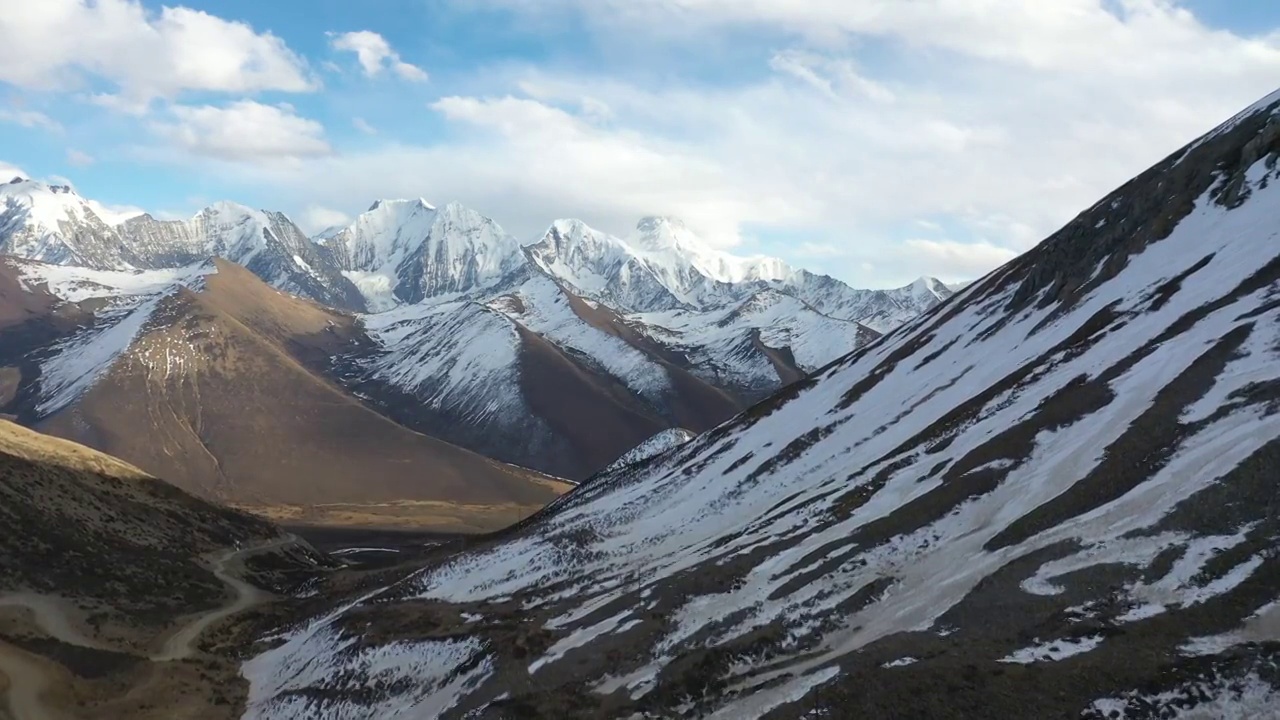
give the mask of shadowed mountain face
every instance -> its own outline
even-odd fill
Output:
[[[1271,96],[1122,187],[1025,255],[967,287],[949,302],[747,410],[732,421],[644,462],[613,468],[484,546],[348,600],[293,630],[243,668],[251,683],[248,718],[329,716],[775,718],[826,717],[1257,717],[1280,706],[1280,331],[1280,98]]]

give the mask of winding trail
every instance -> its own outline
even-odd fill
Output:
[[[250,608],[269,597],[269,593],[250,584],[232,572],[247,557],[276,550],[298,542],[297,536],[290,534],[267,542],[229,550],[212,558],[210,569],[222,582],[234,591],[234,597],[223,605],[194,618],[181,627],[166,640],[160,652],[149,656],[150,661],[160,663],[187,659],[197,653],[196,642],[207,629],[224,619]],[[6,709],[11,720],[70,720],[70,716],[44,702],[44,695],[59,678],[47,659],[0,642],[0,673],[8,680]],[[22,607],[33,613],[35,624],[46,634],[62,642],[91,649],[106,650],[110,648],[86,636],[70,619],[73,613],[70,603],[60,597],[18,592],[0,595],[0,607]]]

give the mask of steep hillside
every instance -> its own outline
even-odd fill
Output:
[[[379,590],[353,597],[282,637],[279,645],[246,663],[252,719],[330,716],[774,718],[827,717],[1103,718],[1259,717],[1280,706],[1280,501],[1275,480],[1280,462],[1280,119],[1277,93],[1122,187],[1025,255],[966,288],[953,300],[670,453],[601,475],[489,544]]]
[[[0,420],[0,512],[6,531],[0,539],[0,592],[19,590],[54,594],[103,604],[146,625],[151,612],[170,618],[189,612],[222,593],[222,585],[199,561],[201,556],[217,549],[278,536],[280,531],[258,518],[224,509],[190,496],[124,462],[76,444]]]
[[[0,544],[0,711],[13,718],[128,718],[132,720],[229,720],[241,714],[247,688],[237,671],[235,648],[256,633],[252,610],[270,604],[271,594],[248,580],[274,585],[291,577],[310,577],[333,565],[303,542],[256,517],[203,502],[121,461],[73,443],[0,421],[0,518],[5,528]],[[261,564],[250,571],[249,560]]]
[[[42,430],[85,443],[125,459],[194,493],[266,512],[296,517],[298,506],[330,506],[324,517],[368,521],[383,513],[396,522],[411,521],[416,506],[422,523],[443,528],[482,529],[499,526],[535,510],[567,487],[535,473],[502,464],[404,428],[365,406],[320,373],[334,355],[372,345],[354,318],[273,290],[243,268],[221,260],[176,271],[101,273],[30,264],[18,265],[27,283],[76,305],[82,313],[79,325],[53,327],[45,315],[0,331],[0,366],[16,367],[21,378],[8,411]],[[106,302],[92,314],[84,308]]]

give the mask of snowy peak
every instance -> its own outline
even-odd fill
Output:
[[[421,199],[413,200],[379,200],[345,229],[330,236],[323,244],[339,267],[359,287],[371,309],[387,309],[402,303],[415,303],[427,299],[487,288],[519,269],[525,261],[517,241],[491,219],[456,202],[437,208]]]
[[[786,263],[779,259],[761,256],[741,257],[717,250],[696,234],[681,220],[668,217],[647,217],[638,222],[635,232],[626,241],[636,249],[646,252],[660,265],[688,265],[716,283],[739,283],[760,280],[782,280],[791,272]]]
[[[161,221],[145,215],[128,220],[120,226],[120,231],[138,267],[155,268],[173,267],[218,256],[240,264],[277,289],[346,310],[362,310],[367,307],[355,286],[343,276],[324,249],[313,242],[283,213],[254,209],[228,200],[211,204],[187,221]]]
[[[680,219],[668,217],[651,216],[643,218],[638,222],[634,232],[628,239],[633,246],[640,250],[659,251],[677,249],[683,246],[698,249],[702,242],[689,229],[687,225]]]
[[[424,209],[430,211],[436,210],[435,206],[427,202],[425,199],[418,198],[416,199],[383,199],[375,200],[370,206],[367,212],[372,213],[384,207],[389,207],[399,209]]]
[[[902,289],[908,292],[913,299],[924,302],[932,300],[944,300],[954,294],[952,290],[935,277],[920,277],[907,287]]]
[[[93,211],[91,204],[78,195],[70,185],[50,185],[36,180],[15,178],[10,182],[0,186],[0,252],[30,259],[59,264],[73,264],[95,269],[130,268],[125,249],[118,234]]]

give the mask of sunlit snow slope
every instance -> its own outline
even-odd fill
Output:
[[[252,683],[247,718],[376,717],[1185,717],[1254,716],[1276,706],[1280,649],[1280,494],[1280,174],[1275,167],[1280,138],[1276,95],[1127,184],[1027,254],[965,289],[955,300],[670,453],[599,476],[492,543],[338,607],[291,631],[243,668]]]

